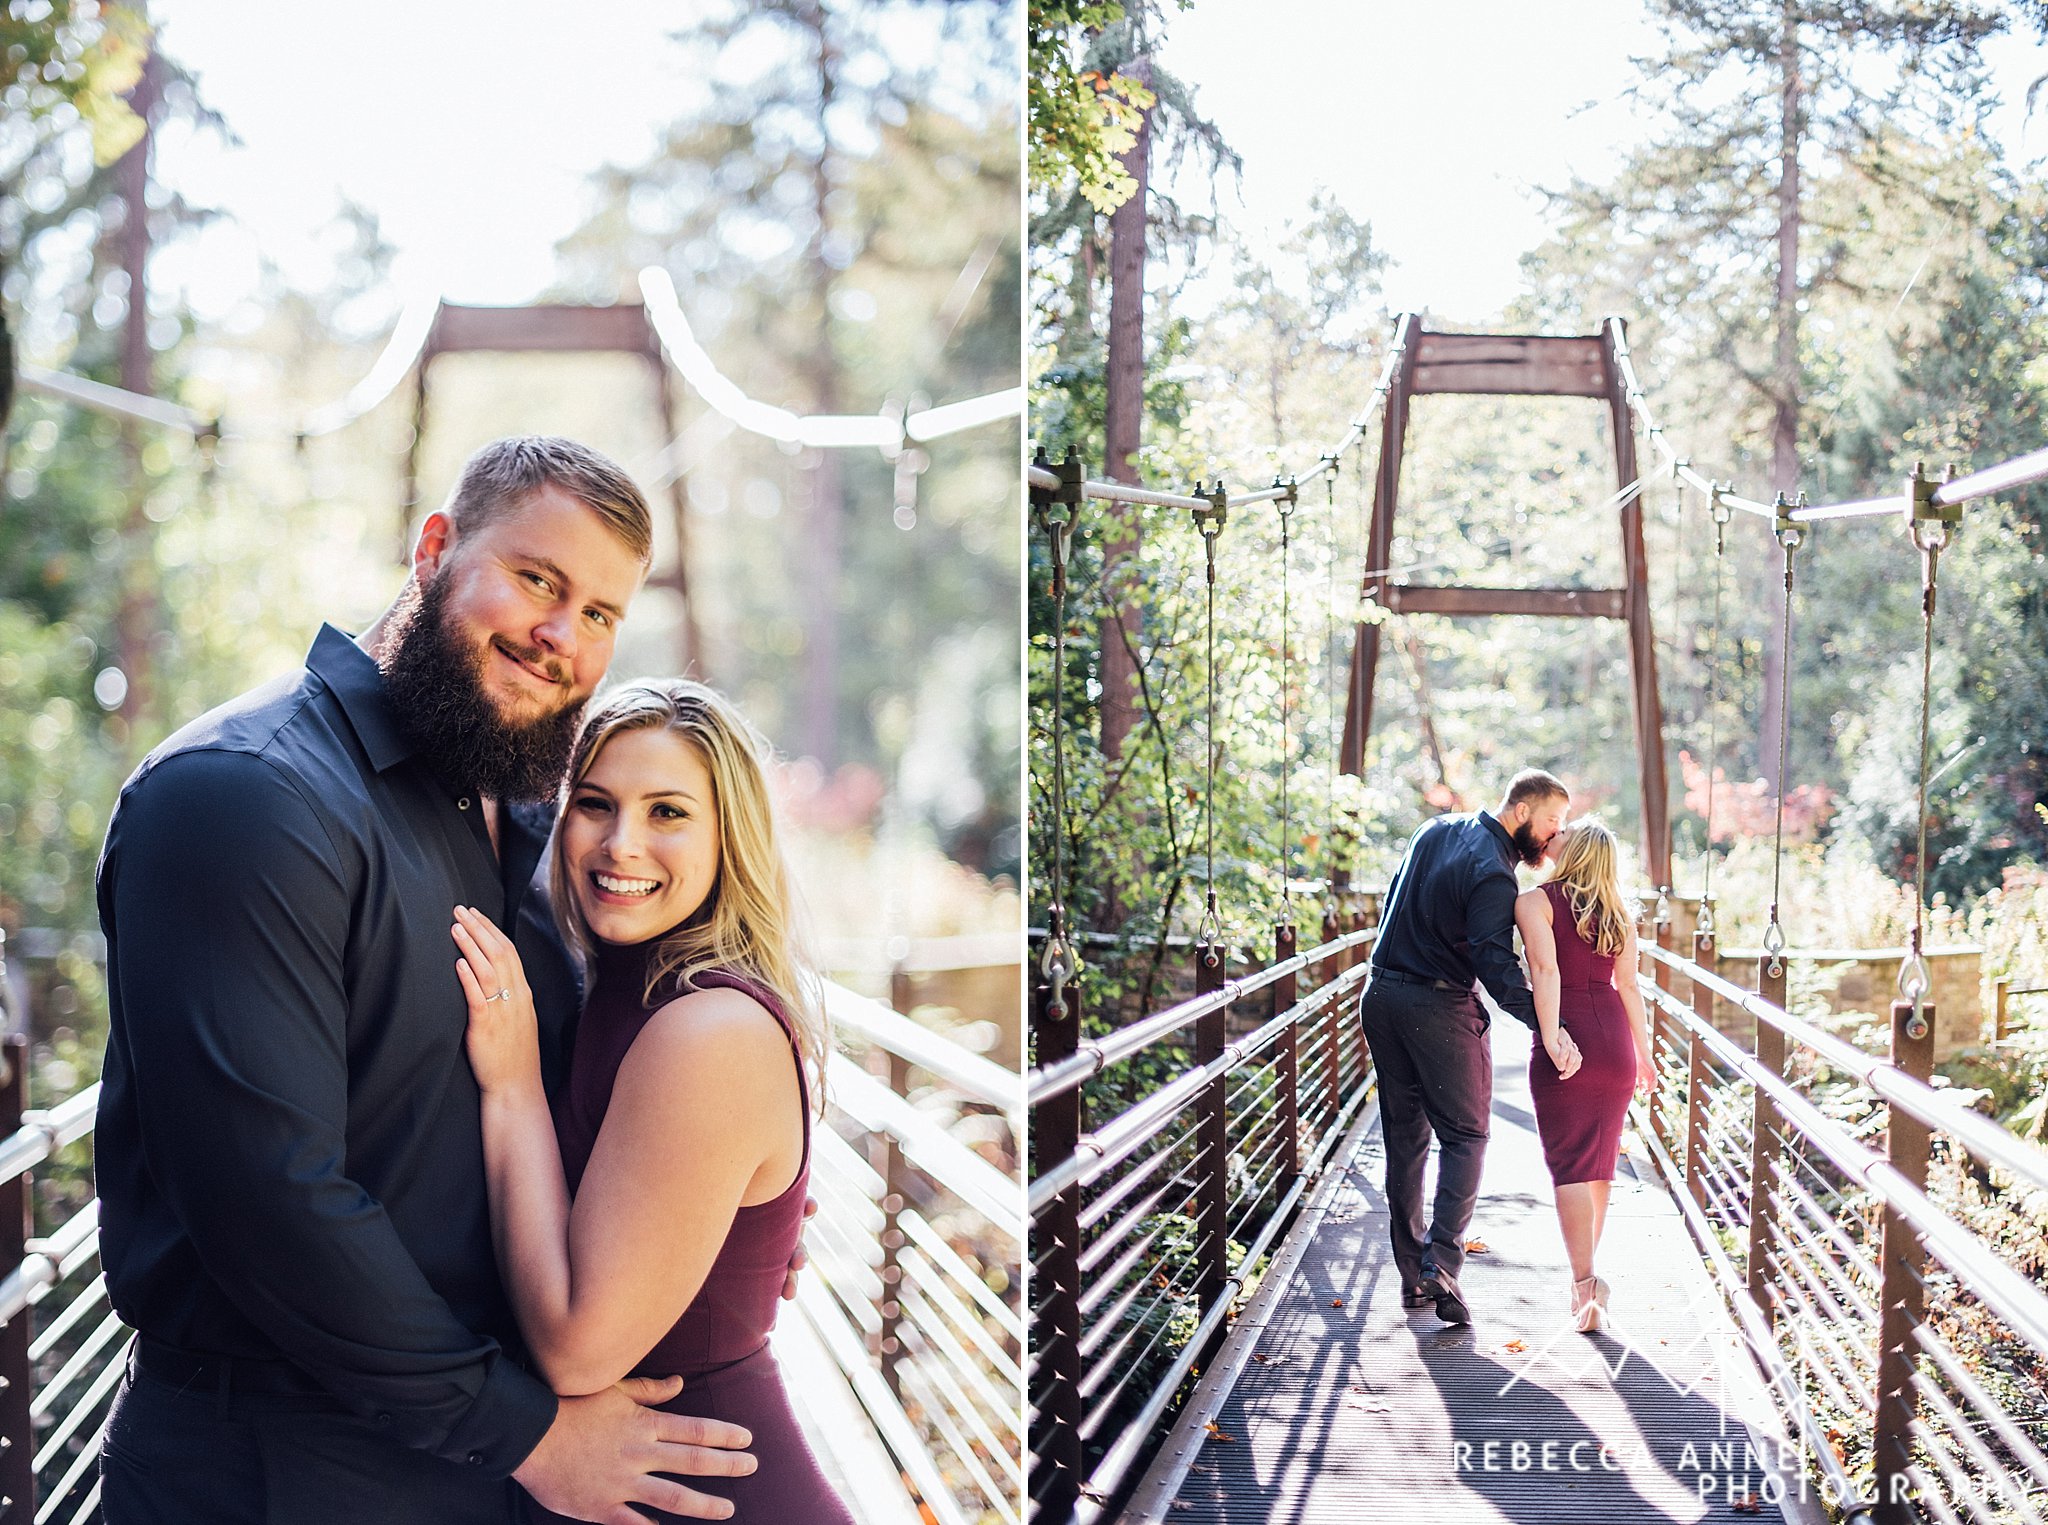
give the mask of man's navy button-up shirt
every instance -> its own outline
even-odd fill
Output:
[[[471,903],[513,931],[536,997],[551,1082],[558,1082],[577,999],[574,974],[533,882],[551,824],[545,807],[504,810],[497,855],[474,800],[431,773],[399,726],[374,661],[341,631],[323,627],[302,670],[207,713],[154,750],[121,791],[99,867],[98,897],[107,944],[111,1023],[96,1141],[104,1259],[114,1308],[146,1336],[199,1355],[289,1361],[394,1440],[504,1476],[521,1463],[554,1419],[555,1397],[505,1353],[519,1342],[490,1235],[477,1086],[465,1056],[466,1005],[455,971],[452,907]]]
[[[1476,977],[1499,1006],[1533,1029],[1537,1026],[1533,998],[1514,950],[1514,902],[1518,893],[1512,840],[1490,813],[1442,815],[1424,823],[1411,839],[1387,893],[1372,965],[1471,989]]]

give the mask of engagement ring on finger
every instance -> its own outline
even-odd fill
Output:
[[[502,1000],[510,1000],[512,997],[512,992],[508,989],[502,989],[487,998],[487,1002],[494,1002]]]

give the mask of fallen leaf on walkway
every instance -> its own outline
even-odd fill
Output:
[[[1730,1497],[1730,1507],[1734,1512],[1745,1514],[1757,1514],[1761,1512],[1761,1500],[1753,1495],[1745,1493]]]
[[[1190,1511],[1194,1507],[1192,1502],[1177,1499],[1170,1502],[1170,1509],[1176,1511]]]
[[[1490,1254],[1489,1246],[1481,1239],[1476,1238],[1466,1242],[1464,1247],[1466,1254]]]
[[[1507,1352],[1518,1353],[1525,1352],[1528,1348],[1526,1341],[1520,1338],[1516,1338],[1507,1342],[1503,1347]]]
[[[1215,1475],[1216,1469],[1213,1465],[1196,1462],[1190,1465],[1190,1471],[1201,1475]]]
[[[1340,1298],[1332,1298],[1330,1306],[1334,1308],[1342,1308],[1344,1305],[1344,1300]]]
[[[1237,1438],[1223,1431],[1218,1424],[1212,1421],[1205,1424],[1205,1428],[1210,1438],[1222,1442],[1232,1442]]]

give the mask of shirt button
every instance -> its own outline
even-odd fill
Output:
[[[457,801],[459,809],[466,810],[470,808],[471,802],[470,797],[462,797]]]
[[[481,1466],[484,1462],[484,1456],[479,1452],[473,1451],[468,1454],[466,1459],[469,1464],[475,1466]]]
[[[375,1415],[375,1424],[380,1427],[390,1426],[393,1416],[387,1412],[381,1412]]]

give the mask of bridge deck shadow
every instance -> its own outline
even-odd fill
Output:
[[[1614,1189],[1599,1268],[1613,1285],[1611,1330],[1590,1337],[1573,1331],[1568,1314],[1570,1282],[1526,1085],[1528,1034],[1516,1022],[1495,1021],[1495,1113],[1482,1195],[1469,1236],[1487,1247],[1469,1258],[1462,1282],[1475,1315],[1471,1327],[1445,1327],[1430,1309],[1403,1311],[1388,1242],[1380,1140],[1376,1125],[1342,1168],[1347,1175],[1286,1287],[1278,1289],[1255,1350],[1171,1504],[1173,1520],[1299,1525],[1396,1517],[1421,1522],[1598,1522],[1784,1519],[1761,1485],[1782,1429],[1673,1202],[1639,1143],[1629,1140]],[[1755,1495],[1760,1513],[1733,1512],[1732,1499]]]

